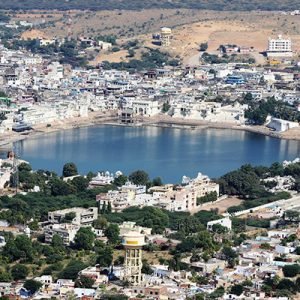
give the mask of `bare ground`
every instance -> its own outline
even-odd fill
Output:
[[[15,20],[44,20],[45,24],[41,30],[49,37],[63,37],[67,35],[68,23],[71,16],[70,28],[74,37],[81,36],[117,35],[119,44],[138,38],[142,51],[148,47],[157,47],[152,44],[152,33],[158,32],[162,26],[172,27],[173,31],[173,39],[170,47],[164,49],[174,56],[182,59],[184,63],[188,63],[191,58],[198,54],[199,43],[208,42],[208,51],[216,51],[219,45],[227,43],[254,47],[258,52],[266,49],[268,37],[280,34],[288,35],[292,38],[294,50],[300,51],[300,18],[296,16],[284,15],[279,12],[223,12],[181,9],[177,10],[173,9],[153,9],[140,11],[105,11],[93,12],[89,11],[53,12],[35,12],[15,15]],[[124,53],[112,53],[97,57],[97,62],[104,60],[110,60],[116,62],[124,60]],[[30,32],[31,38],[40,36],[41,32]]]
[[[229,207],[233,206],[237,206],[241,204],[242,202],[243,201],[235,197],[230,197],[213,204],[203,205],[201,208],[201,210],[205,210],[209,211],[211,210],[218,209],[218,213],[221,214],[226,212]]]

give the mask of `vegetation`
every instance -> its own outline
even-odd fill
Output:
[[[73,244],[69,247],[65,246],[62,239],[59,235],[54,235],[51,244],[45,244],[43,235],[31,240],[25,235],[19,235],[15,237],[9,234],[5,238],[7,243],[0,252],[0,261],[5,265],[0,267],[0,281],[8,282],[12,280],[20,280],[36,274],[48,274],[57,278],[74,279],[77,287],[90,287],[94,285],[94,281],[83,276],[78,277],[78,273],[88,265],[99,264],[102,268],[125,261],[123,257],[113,258],[113,251],[120,248],[120,234],[118,224],[127,221],[132,221],[141,226],[152,228],[152,233],[163,234],[168,227],[175,232],[167,236],[170,240],[162,246],[151,244],[145,246],[145,251],[169,250],[170,258],[160,257],[160,262],[168,265],[170,270],[189,270],[189,266],[181,261],[184,256],[191,255],[191,261],[207,261],[213,257],[220,257],[226,260],[228,267],[234,267],[238,262],[238,254],[233,247],[241,244],[248,237],[243,233],[246,225],[264,228],[268,228],[271,221],[251,218],[245,219],[232,218],[234,232],[230,232],[221,225],[214,225],[211,232],[206,231],[207,222],[221,218],[217,210],[205,211],[200,211],[192,215],[185,212],[175,212],[167,211],[154,207],[130,207],[119,213],[113,213],[108,205],[103,208],[98,219],[94,221],[94,227],[103,230],[108,240],[107,245],[96,239],[90,227],[82,227],[77,233]],[[0,219],[8,220],[11,224],[20,223],[27,223],[34,230],[38,230],[38,222],[46,220],[48,211],[56,209],[79,206],[87,207],[97,205],[95,198],[98,193],[117,188],[126,182],[127,178],[124,174],[110,186],[104,188],[92,190],[88,190],[88,179],[80,176],[66,182],[55,174],[47,171],[41,170],[34,172],[29,164],[21,164],[19,168],[21,187],[25,189],[37,185],[41,187],[41,192],[37,193],[28,192],[25,196],[20,194],[13,197],[0,196],[0,209],[5,209],[0,212]],[[238,170],[227,173],[218,180],[220,185],[221,193],[238,196],[244,200],[242,205],[235,208],[242,209],[289,197],[287,192],[273,194],[267,191],[262,180],[270,176],[283,175],[291,175],[298,179],[300,175],[300,164],[298,163],[284,167],[280,164],[275,163],[268,167],[245,165]],[[300,287],[300,280],[295,278],[300,274],[299,264],[283,266],[283,275],[297,280],[292,281],[286,278],[271,284],[267,279],[264,283],[264,289],[270,293],[295,293]],[[146,172],[139,170],[130,174],[128,179],[135,183],[149,186],[163,184],[159,176],[151,181]],[[299,212],[291,210],[286,212],[284,217],[287,223],[299,222]],[[230,291],[234,294],[241,295],[248,283],[240,283],[231,287]],[[73,164],[66,164],[63,171],[66,175],[77,174],[77,167]],[[209,295],[205,295],[206,299],[215,299],[224,295],[224,288],[219,288]],[[198,199],[198,203],[213,201],[217,198],[216,193],[211,193]],[[26,280],[28,289],[33,292],[40,288],[31,280]],[[282,241],[282,245],[296,241],[296,235],[291,235]],[[148,274],[152,272],[148,262],[143,260],[143,271]],[[75,217],[74,213],[69,213],[64,217],[63,222],[71,222]],[[193,279],[199,284],[206,284],[206,279],[199,276]],[[264,243],[261,248],[270,250],[271,245]],[[180,240],[179,244],[172,244],[172,239]],[[199,294],[196,298],[200,300],[203,294]],[[296,253],[300,253],[300,249],[296,249]],[[270,286],[275,287],[270,292]],[[89,174],[89,179],[94,175]]]
[[[262,288],[266,293],[267,295],[274,296],[283,297],[283,296],[291,298],[295,294],[300,291],[300,279],[298,278],[295,282],[289,279],[285,278],[281,279],[277,276],[273,276],[275,277],[264,279],[264,284]]]
[[[245,165],[237,170],[228,173],[221,177],[218,181],[220,185],[220,190],[221,194],[237,195],[241,198],[247,200],[242,205],[230,209],[229,212],[233,212],[254,207],[260,205],[282,199],[288,199],[291,195],[287,192],[280,192],[276,194],[267,191],[264,186],[262,179],[269,177],[267,176],[288,175],[292,175],[298,178],[298,166],[289,171],[288,167],[284,169],[282,165],[275,163],[269,168],[260,166],[254,167],[250,165]]]
[[[17,264],[13,266],[11,270],[11,274],[13,279],[16,280],[26,279],[29,273],[29,270],[27,266],[22,264]]]
[[[28,290],[32,294],[36,293],[42,286],[42,285],[43,284],[38,281],[30,279],[31,280],[26,280],[24,284],[24,288]]]
[[[140,170],[137,170],[129,175],[128,179],[134,184],[139,185],[145,185],[149,182],[149,178],[148,174],[144,171]]]
[[[66,163],[63,167],[63,177],[68,177],[78,175],[78,171],[76,165],[73,163]]]
[[[143,52],[142,55],[141,60],[133,59],[128,62],[112,63],[105,61],[102,63],[102,67],[105,69],[130,70],[131,72],[157,68],[162,67],[166,65],[174,66],[178,66],[179,65],[179,61],[175,59],[171,59],[170,55],[166,53],[161,52],[157,49],[153,49],[149,48],[147,52]]]
[[[201,43],[200,46],[200,51],[203,52],[207,50],[208,48],[208,43],[207,42],[205,43]]]
[[[11,33],[11,34],[2,37],[3,43],[7,48],[15,50],[21,49],[25,49],[34,53],[38,53],[43,55],[47,55],[58,56],[60,62],[65,64],[69,64],[73,67],[85,67],[87,63],[86,58],[79,55],[79,50],[84,50],[84,46],[81,44],[78,45],[76,40],[65,41],[63,44],[59,45],[58,43],[42,46],[40,44],[39,40],[37,39],[22,40],[17,38],[18,34],[16,32],[15,34]],[[14,36],[14,38],[11,42],[11,40]]]
[[[295,121],[300,122],[300,112],[295,111],[293,107],[286,103],[281,101],[277,101],[274,97],[271,97],[266,100],[262,100],[258,102],[251,101],[249,109],[245,113],[245,117],[252,123],[258,125],[263,125],[266,121],[268,115],[279,118],[291,121]]]
[[[123,0],[110,0],[106,1],[96,0],[87,0],[83,1],[79,0],[73,0],[71,3],[58,0],[47,1],[33,0],[25,0],[21,1],[15,0],[10,1],[2,1],[0,4],[0,9],[25,10],[40,9],[44,10],[49,9],[54,9],[67,10],[74,9],[105,10],[120,9],[135,10],[148,9],[152,8],[175,9],[182,8],[218,10],[216,11],[227,10],[243,10],[247,11],[252,10],[288,10],[298,9],[298,3],[296,0],[290,1],[281,1],[277,0],[273,1],[268,0],[264,1],[255,0],[251,1],[240,1],[236,0],[228,1],[221,0],[205,1],[195,1],[191,0],[183,1],[175,0],[171,2],[166,0],[161,1],[157,0],[149,1],[143,1],[131,0],[127,1]]]
[[[79,250],[92,250],[94,245],[95,237],[95,236],[90,227],[81,227],[76,234],[74,242],[74,247]]]
[[[284,266],[282,270],[285,277],[294,277],[299,274],[300,274],[300,265],[296,264],[292,264],[294,265],[288,265]]]
[[[211,192],[204,196],[197,198],[197,205],[201,205],[201,204],[209,202],[213,202],[217,200],[218,196],[217,192],[216,191],[212,191],[214,192]]]
[[[252,64],[255,63],[255,59],[254,58],[242,55],[233,54],[231,55],[223,54],[222,57],[218,57],[220,56],[214,54],[210,54],[206,52],[205,51],[201,57],[205,63],[214,64],[218,64],[235,62]]]
[[[165,102],[164,104],[163,102],[162,112],[165,113],[166,113],[170,110],[171,106],[169,103]]]
[[[59,275],[58,277],[61,278],[66,279],[70,279],[74,280],[76,279],[79,272],[86,267],[86,263],[85,265],[82,261],[76,260],[72,260],[74,261],[70,261],[69,263],[62,271]]]
[[[75,286],[77,287],[84,288],[92,288],[95,282],[95,280],[89,277],[81,275],[75,282]]]

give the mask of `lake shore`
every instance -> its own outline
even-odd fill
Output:
[[[203,129],[207,128],[218,129],[227,129],[245,131],[250,132],[281,139],[293,140],[300,141],[300,127],[291,129],[288,131],[282,133],[276,132],[272,130],[265,126],[238,125],[230,123],[221,123],[211,122],[196,120],[189,120],[181,118],[173,118],[165,116],[161,116],[163,117],[149,118],[146,122],[146,119],[144,123],[148,125],[165,127],[174,128],[189,128],[194,129],[198,128]]]
[[[264,126],[260,126],[238,125],[230,123],[218,123],[196,120],[191,120],[180,118],[174,118],[163,115],[155,116],[157,117],[140,118],[135,124],[129,125],[119,124],[116,112],[109,114],[94,112],[87,117],[78,117],[62,121],[58,121],[48,126],[45,123],[37,126],[33,126],[33,130],[25,133],[8,132],[1,135],[0,144],[0,148],[8,149],[12,149],[12,144],[15,142],[53,132],[77,128],[100,125],[125,126],[154,126],[167,128],[196,129],[204,129],[208,128],[238,130],[250,132],[281,139],[296,140],[300,141],[300,128],[295,128],[283,133],[277,133]]]

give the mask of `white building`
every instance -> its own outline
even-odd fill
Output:
[[[230,218],[225,218],[221,219],[208,222],[207,225],[207,230],[212,230],[213,226],[214,225],[218,224],[221,225],[229,230],[233,229],[232,228],[232,220],[231,222]]]
[[[290,38],[283,38],[282,35],[278,35],[278,38],[269,38],[268,43],[267,57],[281,56],[285,56],[289,57],[293,55],[292,48],[292,43]]]
[[[162,29],[161,27],[160,37],[161,41],[161,45],[164,46],[169,46],[170,44],[171,39],[172,35],[172,31],[171,29],[167,27],[163,27]]]
[[[5,237],[1,236],[0,237],[0,248],[4,247],[6,244]]]
[[[99,265],[95,265],[97,266],[91,266],[86,268],[79,272],[79,275],[91,278],[92,279],[95,281],[95,285],[97,286],[100,284],[106,284],[108,281],[108,277],[105,275],[101,275],[100,272],[101,270]]]
[[[103,171],[102,173],[98,172],[96,177],[93,177],[91,181],[89,182],[89,186],[92,187],[102,186],[109,185],[114,181],[114,175],[109,173],[107,170],[105,173]]]
[[[77,232],[80,228],[80,226],[71,224],[53,224],[51,225],[45,226],[43,230],[44,230],[45,238],[45,242],[50,243],[52,242],[52,239],[55,234],[59,235],[63,240],[63,243],[68,246],[69,245],[74,241],[75,236]]]
[[[100,49],[101,49],[105,51],[106,50],[108,50],[112,48],[112,44],[107,42],[99,41],[99,44],[98,42]]]
[[[57,223],[63,222],[63,221],[67,214],[74,213],[75,217],[72,221],[71,219],[72,224],[83,226],[85,226],[92,225],[93,221],[97,219],[98,217],[98,209],[97,207],[93,207],[87,208],[88,209],[77,207],[73,207],[75,208],[69,208],[67,209],[48,212],[48,221],[54,224]]]
[[[268,127],[274,129],[275,131],[282,132],[286,131],[292,128],[299,127],[299,123],[297,122],[293,122],[285,120],[274,118],[270,118],[268,123],[267,126]]]

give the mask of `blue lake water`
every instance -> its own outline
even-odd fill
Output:
[[[180,182],[183,175],[195,177],[198,171],[213,177],[217,177],[244,164],[249,163],[256,165],[269,165],[274,162],[293,159],[300,156],[300,142],[277,139],[257,134],[234,130],[212,129],[193,130],[150,127],[127,127],[102,125],[93,127],[80,128],[47,134],[22,141],[16,143],[19,156],[31,163],[34,169],[46,169],[55,171],[61,174],[63,164],[67,162],[75,162],[81,174],[91,171],[108,170],[112,172],[119,170],[126,174],[138,169],[142,169],[148,172],[151,177],[161,176],[164,182]]]

